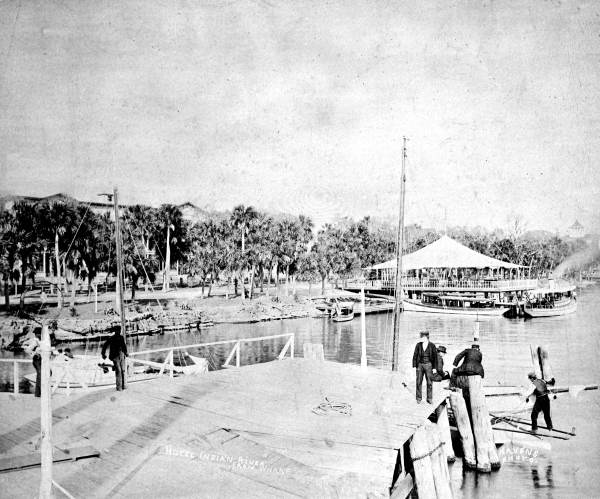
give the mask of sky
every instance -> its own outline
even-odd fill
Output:
[[[310,214],[318,224],[342,216],[397,217],[403,136],[407,137],[406,222],[439,228],[455,225],[506,229],[517,217],[526,229],[564,230],[578,218],[587,231],[600,231],[600,93],[600,1],[303,1],[299,0],[199,1],[4,0],[0,2],[0,192],[39,196],[62,192],[87,201],[117,185],[123,202],[152,204],[189,202],[221,211],[243,203],[263,210]]]

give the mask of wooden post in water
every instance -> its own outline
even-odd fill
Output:
[[[366,341],[366,322],[365,299],[365,291],[363,286],[361,290],[361,367],[365,370],[367,367]]]
[[[406,141],[406,137],[403,137],[401,181],[398,230],[397,235],[396,260],[395,293],[395,303],[393,323],[392,365],[392,370],[397,372],[399,361],[399,349],[398,345],[399,339],[399,316],[403,309],[402,296],[402,261],[404,230],[404,215],[405,193],[405,179]]]
[[[547,350],[545,346],[540,345],[537,349],[538,350],[538,354],[541,370],[541,375],[543,380],[549,381],[554,380],[554,376],[549,360],[549,355]]]
[[[426,430],[423,426],[419,426],[415,431],[412,437],[410,445],[410,449],[418,492],[418,496],[424,498],[436,498],[436,491],[432,468],[429,443]]]
[[[455,456],[452,444],[450,429],[448,418],[447,409],[447,403],[443,403],[436,409],[437,419],[437,425],[439,429],[442,440],[444,443],[444,447],[448,462],[455,462]]]
[[[52,465],[53,461],[52,442],[52,418],[51,397],[50,374],[50,355],[51,349],[50,338],[47,326],[43,325],[40,345],[41,355],[41,414],[40,418],[41,438],[41,473],[39,497],[45,499],[51,497],[52,481]]]
[[[437,426],[427,421],[425,423],[425,432],[431,454],[430,456],[432,471],[437,499],[452,499],[452,491],[450,485],[450,479],[444,445],[439,432]],[[422,497],[420,491],[418,496]]]
[[[465,401],[462,395],[461,391],[451,391],[450,396],[451,405],[461,439],[463,449],[464,463],[467,468],[474,469],[477,463],[476,463],[474,439],[467,409]]]
[[[477,471],[487,472],[491,471],[493,463],[495,469],[500,468],[500,463],[493,438],[489,416],[482,387],[482,377],[475,375],[467,376],[468,382],[473,426],[473,430],[476,446]]]
[[[538,378],[542,378],[541,364],[540,361],[538,353],[538,348],[540,348],[536,345],[530,345],[530,349],[531,357],[533,365],[533,370]]]

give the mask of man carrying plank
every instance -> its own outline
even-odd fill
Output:
[[[531,390],[524,396],[527,402],[530,396],[534,395],[536,398],[531,414],[532,427],[532,431],[536,433],[538,426],[537,421],[540,412],[543,412],[546,425],[548,430],[552,430],[553,428],[550,412],[550,406],[549,391],[546,382],[542,379],[538,379],[534,372],[529,372],[528,377],[532,384]]]

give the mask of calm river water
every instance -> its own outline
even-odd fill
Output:
[[[552,450],[549,457],[535,457],[533,463],[507,459],[499,472],[483,475],[463,471],[460,461],[450,466],[455,497],[465,498],[548,497],[600,497],[600,434],[597,430],[600,395],[599,391],[586,391],[573,398],[568,394],[561,394],[552,403],[552,413],[555,427],[565,429],[577,428],[577,436],[568,441],[551,440]],[[498,318],[483,319],[480,325],[480,340],[486,372],[486,384],[527,384],[527,372],[531,370],[529,344],[546,345],[558,385],[599,384],[597,367],[600,350],[600,342],[597,329],[600,322],[600,285],[580,289],[577,313],[562,317],[529,320]],[[296,351],[300,356],[303,342],[323,343],[327,360],[349,363],[360,363],[360,319],[347,323],[333,323],[326,319],[300,319],[244,325],[219,325],[201,332],[173,334],[142,338],[131,347],[136,350],[220,340],[291,333],[296,335]],[[474,326],[474,318],[414,313],[403,313],[401,320],[401,363],[410,387],[415,388],[411,366],[412,352],[420,330],[429,329],[433,343],[447,346],[446,368],[450,367],[453,357],[471,342]],[[370,365],[383,369],[390,369],[392,314],[367,315],[367,353]],[[285,343],[285,338],[248,345],[242,347],[242,365],[273,359]],[[232,346],[226,346],[197,352],[208,357],[211,365],[221,365]],[[0,384],[9,389],[10,375],[4,368],[0,374]],[[83,351],[85,347],[73,347],[73,351]],[[8,357],[4,351],[0,356]],[[96,347],[88,347],[88,352]]]

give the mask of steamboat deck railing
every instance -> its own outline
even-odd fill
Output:
[[[455,290],[459,291],[478,290],[492,292],[498,292],[534,289],[538,287],[538,283],[537,279],[518,279],[488,280],[484,279],[478,280],[463,279],[459,280],[443,279],[402,278],[402,286],[404,289],[427,290]],[[357,279],[352,281],[348,281],[344,287],[348,289],[360,289],[364,286],[365,290],[390,290],[395,288],[395,279]]]

